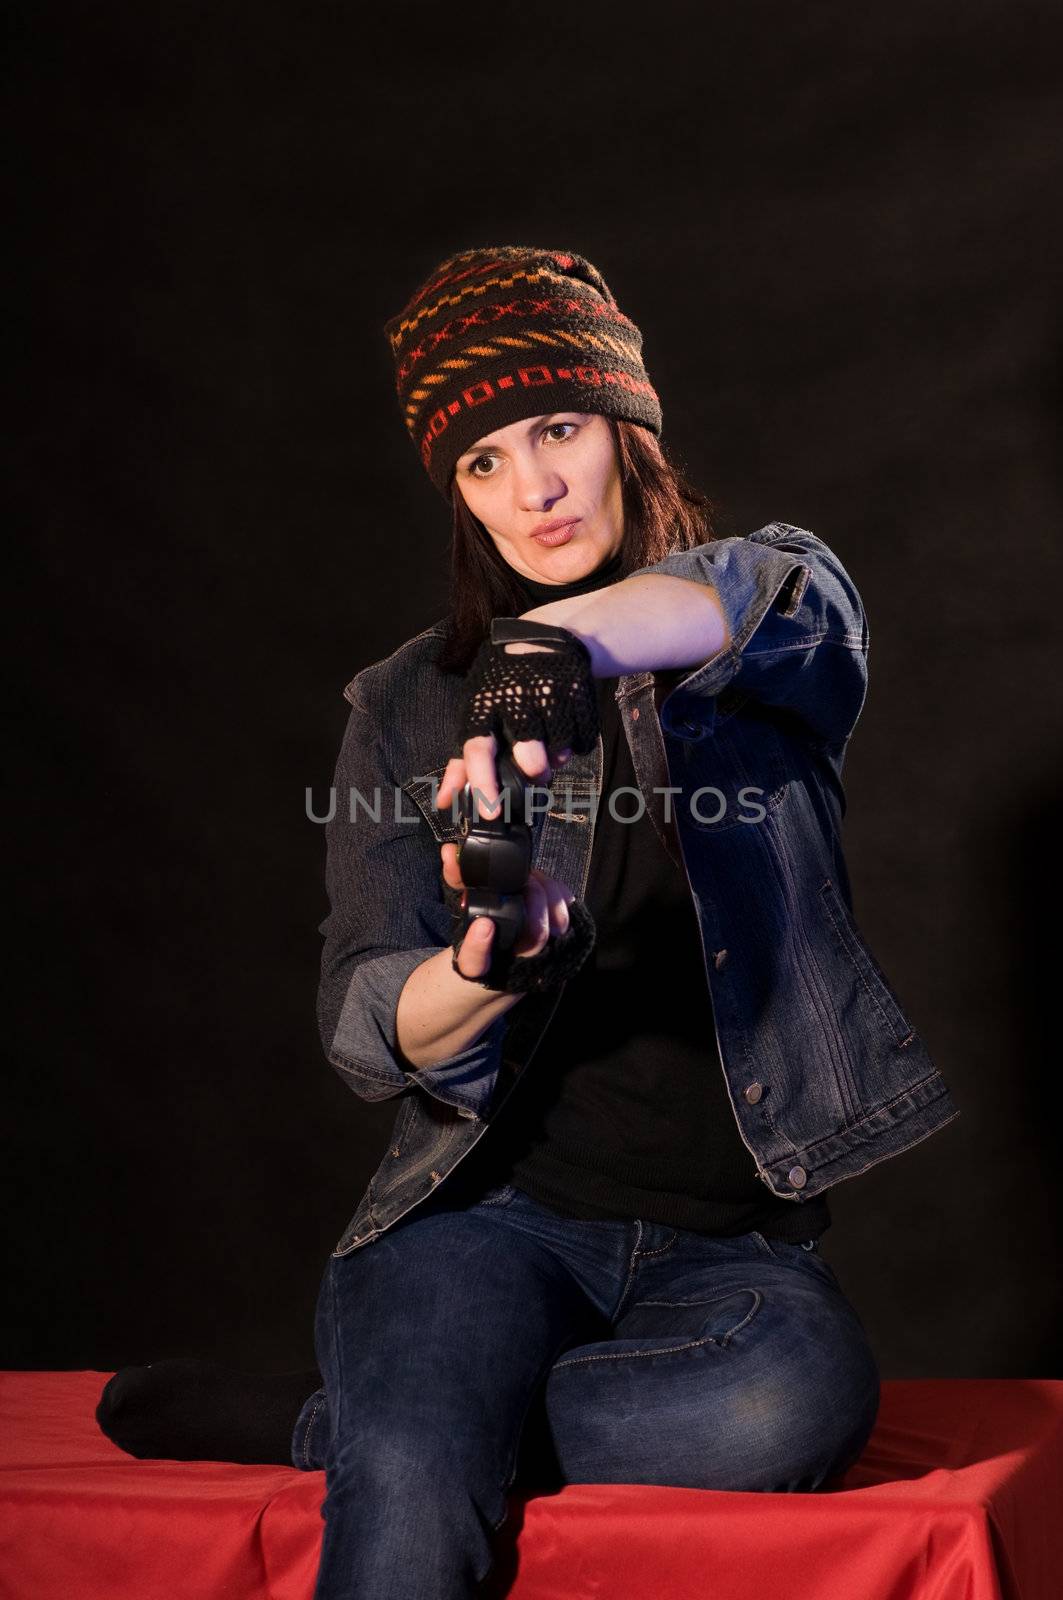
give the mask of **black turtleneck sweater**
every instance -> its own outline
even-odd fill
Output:
[[[598,927],[595,950],[566,988],[530,1066],[468,1163],[474,1185],[510,1182],[561,1215],[588,1219],[638,1217],[702,1233],[729,1236],[753,1230],[792,1240],[817,1236],[831,1223],[825,1195],[798,1204],[773,1197],[756,1174],[754,1159],[739,1134],[720,1061],[697,915],[685,873],[664,848],[647,813],[638,822],[615,822],[607,798],[615,788],[639,787],[615,699],[618,678],[596,679],[605,760],[585,899]],[[620,555],[575,585],[550,585],[521,578],[528,610],[551,601],[593,591],[620,579]],[[635,807],[628,795],[616,807],[626,817]]]

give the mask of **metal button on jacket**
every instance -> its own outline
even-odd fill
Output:
[[[807,1180],[807,1174],[805,1169],[801,1165],[796,1165],[788,1172],[788,1181],[796,1188],[802,1188],[805,1184]]]
[[[756,1104],[761,1100],[763,1093],[763,1086],[758,1082],[754,1082],[747,1086],[743,1093],[746,1101],[750,1104]],[[791,1181],[793,1181],[793,1174],[791,1173]]]

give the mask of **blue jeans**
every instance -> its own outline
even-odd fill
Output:
[[[385,1593],[392,1600],[452,1600],[475,1595],[497,1557],[491,1540],[505,1519],[509,1489],[556,1488],[565,1483],[628,1483],[771,1492],[813,1491],[857,1460],[872,1430],[879,1403],[879,1373],[862,1324],[814,1242],[786,1243],[754,1233],[719,1239],[640,1220],[564,1219],[508,1183],[491,1189],[472,1205],[431,1201],[367,1246],[328,1262],[317,1305],[314,1340],[325,1387],[307,1400],[294,1430],[292,1459],[300,1469],[326,1469],[324,1542],[314,1600],[356,1600]]]

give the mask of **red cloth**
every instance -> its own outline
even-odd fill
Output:
[[[1063,1583],[1063,1382],[1047,1380],[906,1380],[885,1382],[879,1420],[863,1459],[841,1481],[816,1494],[772,1495],[626,1485],[570,1485],[555,1493],[511,1497],[509,1517],[499,1537],[497,1592],[522,1600],[704,1600],[708,1595],[747,1600],[799,1595],[806,1600],[1058,1600]],[[216,1463],[141,1462],[126,1456],[97,1430],[93,1412],[108,1373],[85,1371],[0,1374],[0,1597],[4,1600],[251,1600],[311,1600],[320,1545],[323,1473]]]

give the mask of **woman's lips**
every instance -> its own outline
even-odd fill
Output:
[[[574,519],[570,523],[552,532],[532,536],[539,544],[550,547],[556,547],[568,542],[572,536],[579,519]]]

